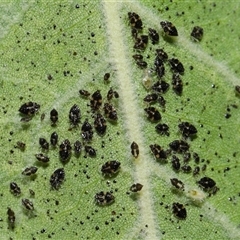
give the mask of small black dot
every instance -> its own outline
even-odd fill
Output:
[[[227,113],[226,112],[225,117],[227,119],[231,117],[231,114]]]

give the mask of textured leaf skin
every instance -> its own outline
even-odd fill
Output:
[[[0,83],[1,103],[0,113],[1,131],[0,153],[3,159],[0,163],[2,184],[0,195],[1,202],[0,217],[1,236],[5,239],[204,239],[236,239],[240,237],[239,225],[240,217],[238,213],[239,197],[238,177],[239,169],[239,95],[235,91],[235,85],[240,85],[238,48],[237,41],[240,34],[238,16],[239,3],[235,1],[229,2],[227,8],[225,2],[160,1],[118,2],[96,1],[76,2],[62,1],[57,3],[42,1],[27,3],[11,1],[1,4],[1,15],[0,26],[2,34],[0,41],[1,67]],[[163,96],[166,101],[165,109],[158,102],[151,104],[161,112],[161,123],[167,123],[169,127],[169,135],[159,135],[155,129],[157,123],[149,121],[143,109],[149,106],[142,99],[152,91],[143,86],[142,81],[147,78],[154,82],[160,79],[155,75],[146,74],[148,69],[154,68],[155,48],[164,48],[170,58],[178,58],[184,66],[184,72],[181,76],[183,87],[182,94],[176,94],[172,88],[172,71],[170,65],[165,62],[165,75],[164,80],[171,85]],[[91,97],[79,96],[79,89],[85,89],[92,94],[99,89],[103,97],[103,106],[107,101],[107,94],[111,86],[120,96],[109,100],[118,113],[118,120],[114,122],[108,119],[106,133],[102,135],[94,131],[93,140],[83,144],[92,146],[96,151],[96,157],[92,157],[85,153],[83,148],[79,156],[72,152],[69,162],[63,163],[59,160],[59,144],[68,138],[72,146],[76,140],[82,141],[81,127],[86,118],[94,127],[94,113],[89,106]],[[173,171],[171,164],[171,152],[166,160],[155,159],[149,148],[149,144],[159,144],[165,152],[169,147],[169,143],[177,139],[183,139],[178,127],[180,122],[191,122],[197,129],[197,134],[183,140],[189,142],[191,157],[188,164],[193,169],[198,165],[201,169],[199,175]],[[136,12],[143,22],[141,35],[148,35],[148,28],[156,29],[160,36],[159,43],[148,42],[144,51],[137,52],[134,48],[134,41],[128,21],[128,12]],[[40,109],[26,122],[20,121],[23,116],[18,111],[21,105],[31,101],[40,104]],[[211,191],[204,193],[196,182],[205,176],[213,178],[219,190],[214,195]],[[102,164],[115,159],[121,163],[121,169],[115,174],[106,176],[101,173]],[[57,168],[64,168],[65,178],[58,189],[51,189],[49,181],[52,174]],[[50,146],[48,152],[39,147],[39,138],[46,138],[50,143],[50,136],[55,130],[58,134],[60,143],[55,147]],[[81,114],[80,126],[72,126],[68,116],[70,108],[76,103],[80,108]],[[172,21],[178,32],[178,36],[173,38],[163,34],[160,21]],[[114,201],[109,204],[98,205],[94,197],[99,191],[110,192],[114,195]],[[172,205],[175,201],[185,205],[187,212],[186,219],[178,219],[172,212]],[[200,26],[205,31],[200,42],[194,41],[190,36],[193,26]],[[147,69],[140,68],[131,55],[142,54],[147,64]],[[30,166],[37,166],[39,171],[33,176],[23,176],[21,171]],[[184,191],[172,188],[170,180],[178,177],[184,184]],[[21,196],[14,196],[10,191],[9,182],[16,182],[21,189]],[[46,165],[36,161],[35,154],[41,152],[49,156],[50,160]],[[22,205],[22,199],[28,199],[34,204],[34,209],[28,212]],[[133,141],[139,145],[139,154],[136,158],[132,156],[130,146]],[[54,126],[50,119],[50,112],[54,107],[58,112],[58,121]],[[140,192],[131,193],[129,188],[135,183],[144,185]],[[14,224],[8,222],[8,208],[14,211],[15,218]],[[194,163],[193,152],[197,152],[200,157],[200,164]],[[16,144],[19,140],[26,144],[25,149],[19,149]],[[104,74],[110,72],[110,80],[104,80]],[[176,153],[182,164],[183,160],[183,153]],[[34,191],[36,195],[30,194],[29,189]],[[101,114],[105,115],[100,106]]]

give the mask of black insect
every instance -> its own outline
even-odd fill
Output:
[[[175,155],[172,156],[172,162],[171,160],[172,167],[175,171],[179,171],[181,166],[179,158]]]
[[[55,147],[57,145],[58,141],[58,134],[55,132],[53,132],[50,137],[50,141],[51,145]]]
[[[137,60],[139,61],[136,61],[136,63],[139,67],[143,69],[143,68],[147,68],[148,65],[147,62],[141,60]]]
[[[149,108],[145,108],[144,110],[147,114],[147,118],[151,121],[153,122],[157,122],[157,121],[161,120],[161,115],[158,110],[154,107],[147,107]]]
[[[141,35],[141,36],[136,38],[135,41],[134,48],[140,50],[144,50],[146,48],[148,41],[148,36],[146,35]]]
[[[26,150],[25,149],[26,145],[24,142],[20,141],[17,142],[17,147],[22,151]]]
[[[77,126],[78,125],[80,121],[81,115],[79,107],[75,104],[71,107],[71,108],[69,112],[69,118],[70,122],[73,126]]]
[[[32,202],[28,199],[22,199],[22,204],[26,209],[31,211],[34,210],[34,206]]]
[[[204,177],[202,178],[197,182],[198,184],[204,191],[208,191],[212,189],[216,186],[216,182],[212,179],[208,177]]]
[[[117,112],[115,108],[110,104],[109,103],[105,103],[104,106],[104,113],[108,119],[112,120],[113,121],[117,121],[118,119]]]
[[[159,159],[163,159],[163,160],[167,159],[167,154],[165,150],[163,150],[161,146],[157,144],[153,144],[149,146],[153,154],[157,160]]]
[[[58,168],[60,169],[56,169],[53,173],[50,178],[50,184],[53,189],[58,190],[60,186],[63,182],[65,178],[65,172],[63,168]]]
[[[155,69],[155,71],[158,77],[161,78],[163,77],[165,73],[165,69],[164,65],[163,60],[162,60],[157,56],[155,59],[154,63]],[[163,84],[167,83],[163,81]]]
[[[156,91],[160,93],[164,93],[168,90],[169,86],[170,85],[166,82],[162,80],[160,81],[158,81],[152,85],[152,90]]]
[[[240,93],[240,86],[238,85],[235,86],[235,90],[239,95]]]
[[[41,153],[37,154],[35,154],[35,158],[36,157],[38,161],[45,163],[49,162],[49,160],[50,160],[48,156],[44,155]]]
[[[183,84],[182,80],[179,75],[178,73],[174,73],[172,77],[172,86],[173,90],[176,94],[181,95],[183,90]]]
[[[70,159],[71,155],[71,150],[72,148],[70,143],[68,139],[66,139],[60,144],[59,149],[60,147],[59,152],[60,160],[64,163],[65,163]]]
[[[32,116],[33,115],[37,112],[39,111],[40,107],[40,105],[34,102],[26,102],[28,103],[24,103],[19,109],[19,112],[23,114]]]
[[[55,125],[58,120],[58,112],[55,108],[51,110],[50,113],[50,119],[52,123],[53,127]]]
[[[186,136],[186,138],[196,134],[197,132],[197,131],[196,127],[192,124],[188,122],[181,122],[178,126],[180,131],[185,138]]]
[[[75,155],[79,155],[81,153],[82,145],[80,141],[78,139],[74,144],[74,149]]]
[[[189,152],[185,152],[183,155],[183,159],[184,163],[186,163],[190,161],[191,157],[191,153]]]
[[[134,28],[132,28],[131,32],[132,34],[132,36],[135,40],[137,38],[138,34],[138,29]]]
[[[172,185],[176,188],[184,191],[184,183],[178,179],[177,178],[174,178],[170,179]]]
[[[130,191],[135,192],[141,191],[141,190],[143,186],[143,185],[139,183],[135,183],[137,184],[133,184],[130,188]]]
[[[90,123],[89,124],[88,119],[85,119],[85,120],[83,124],[81,129],[83,132],[92,131],[92,127]]]
[[[114,92],[112,88],[111,86],[107,94],[107,99],[108,101],[112,100],[113,96],[114,96]]]
[[[157,57],[163,61],[164,61],[168,60],[168,56],[166,52],[162,49],[156,49],[156,53]]]
[[[35,196],[35,192],[31,189],[29,189],[29,192],[32,197],[34,197]]]
[[[188,151],[189,147],[190,147],[188,143],[183,140],[174,140],[173,142],[169,143],[169,146],[173,151],[181,153],[184,152]]]
[[[106,192],[106,193],[102,191],[100,192],[95,195],[95,199],[97,203],[97,204],[102,205],[108,205],[112,203],[113,203],[114,199],[115,199],[111,192]]]
[[[118,92],[114,90],[111,88],[110,88],[107,94],[107,99],[108,101],[112,100],[113,97],[118,98],[119,98],[119,96]]]
[[[39,143],[42,149],[47,150],[49,150],[49,144],[46,140],[45,138],[39,138]]]
[[[102,103],[102,96],[100,92],[100,90],[98,90],[96,91],[92,94],[90,102],[90,107],[91,105],[92,110],[96,111],[97,110],[101,107]]]
[[[9,225],[13,228],[15,223],[15,218],[16,220],[14,211],[10,208],[8,207],[7,213],[8,217],[8,221]]]
[[[107,127],[105,118],[99,113],[95,116],[94,124],[95,130],[96,130],[98,134],[103,135],[106,131],[106,129]]]
[[[165,107],[166,101],[163,96],[159,96],[158,99],[158,103],[161,105],[159,106]]]
[[[157,44],[159,41],[159,35],[155,29],[149,28],[148,29],[149,38],[151,39],[152,43],[153,44]]]
[[[28,167],[23,170],[22,174],[28,176],[30,176],[36,173],[38,169],[37,167],[33,166],[29,167]]]
[[[183,204],[177,203],[174,202],[172,205],[172,211],[175,216],[180,219],[186,219],[187,215],[187,213],[186,209]]]
[[[18,183],[12,182],[10,184],[10,192],[15,196],[17,196],[21,194],[21,190],[19,186],[16,184]]]
[[[198,154],[194,152],[193,155],[194,160],[197,165],[200,161],[200,158]]]
[[[158,98],[158,94],[154,93],[150,94],[149,94],[143,99],[145,102],[152,103],[156,102]]]
[[[201,41],[203,36],[203,32],[204,32],[202,27],[196,26],[194,26],[191,33],[191,38],[192,36],[194,40]]]
[[[89,97],[90,95],[90,93],[86,90],[81,89],[80,91],[79,89],[79,94],[84,97]]]
[[[101,172],[105,175],[111,175],[109,176],[116,174],[120,169],[120,167],[121,163],[115,160],[111,160],[113,161],[109,161],[102,165],[101,170]]]
[[[169,60],[169,64],[170,62],[171,69],[174,73],[178,73],[182,75],[183,75],[185,70],[183,65],[178,59],[174,58],[170,59]]]
[[[142,21],[140,17],[137,13],[133,12],[128,12],[128,16],[131,27],[137,29],[142,29]]]
[[[159,124],[155,126],[155,130],[158,131],[156,132],[162,135],[170,136],[169,135],[169,126],[167,124],[163,123],[164,124]]]
[[[131,152],[134,157],[137,158],[139,154],[139,147],[137,143],[133,141],[131,145]]]
[[[166,34],[169,36],[178,36],[178,32],[176,28],[171,22],[167,21],[161,21],[160,24],[162,26],[163,30],[165,33]]]
[[[181,168],[181,170],[185,173],[190,173],[192,170],[191,166],[187,165],[183,165]]]
[[[105,73],[104,76],[104,81],[108,81],[110,77],[110,73]]]
[[[193,176],[194,176],[198,175],[200,171],[200,167],[198,166],[196,166],[193,171]]]
[[[88,121],[88,119],[86,119],[83,124],[81,129],[82,131],[81,135],[84,141],[88,142],[92,140],[93,136],[93,133],[92,126]]]
[[[142,58],[144,57],[140,54],[136,54],[132,56],[136,61],[144,59]]]
[[[96,151],[93,147],[89,146],[86,145],[85,148],[85,152],[89,154],[90,157],[95,157],[96,155]]]

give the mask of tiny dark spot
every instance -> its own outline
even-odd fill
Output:
[[[225,117],[227,119],[231,117],[231,114],[227,113],[226,112]]]
[[[231,169],[228,167],[227,166],[224,170],[224,172],[229,171]]]

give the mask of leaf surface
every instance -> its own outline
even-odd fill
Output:
[[[239,60],[237,43],[240,34],[238,24],[238,2],[230,1],[227,8],[223,1],[216,3],[207,1],[193,2],[140,1],[130,2],[91,1],[81,2],[70,1],[52,2],[38,1],[27,4],[20,1],[2,5],[0,26],[2,31],[1,46],[1,110],[1,173],[2,186],[0,194],[2,206],[0,227],[4,238],[21,239],[177,239],[238,239],[240,235],[239,227],[240,215],[238,211],[240,189],[238,184],[239,160],[239,95],[233,88],[240,83],[238,64]],[[177,95],[172,88],[172,72],[168,63],[165,63],[165,74],[163,79],[170,84],[168,91],[162,95],[166,101],[165,109],[158,103],[152,104],[162,115],[161,123],[169,124],[169,136],[158,134],[155,129],[156,123],[150,122],[144,109],[150,107],[142,99],[152,91],[144,86],[143,82],[146,78],[155,83],[159,78],[149,71],[154,68],[155,50],[163,47],[170,58],[177,58],[183,63],[185,70],[184,75],[180,76],[183,82],[183,94]],[[114,98],[109,102],[116,108],[118,115],[117,123],[108,120],[106,134],[102,136],[94,131],[93,140],[89,143],[83,142],[81,134],[81,127],[86,118],[94,127],[94,113],[90,107],[90,99],[79,95],[79,89],[85,89],[92,94],[99,89],[103,97],[102,105],[99,111],[104,115],[103,105],[107,102],[107,94],[110,88],[119,93],[119,98]],[[169,143],[182,137],[177,125],[186,121],[192,123],[198,131],[195,137],[186,139],[190,146],[191,159],[187,164],[193,169],[198,165],[201,172],[194,177],[192,172],[174,171],[171,165],[172,155],[178,156],[183,166],[183,154],[170,152],[166,162],[155,159],[150,149],[150,144],[158,144],[165,150],[169,149]],[[150,39],[144,51],[139,51],[133,48],[134,44],[127,12],[135,12],[141,17],[143,28],[139,35],[148,33],[148,28],[156,29],[160,36],[159,44],[152,44]],[[83,150],[78,158],[72,150],[71,159],[64,165],[59,159],[59,146],[64,139],[69,139],[73,148],[74,141],[78,140],[97,149],[97,156],[92,158]],[[23,117],[18,111],[21,105],[30,101],[41,104],[39,112],[34,115],[31,121],[26,123],[19,121]],[[199,188],[197,181],[206,176],[214,179],[219,190],[214,194],[205,193]],[[49,181],[52,174],[56,169],[64,167],[65,179],[58,191],[51,189]],[[102,165],[111,160],[121,161],[121,169],[117,174],[108,177],[101,173]],[[39,147],[39,138],[43,137],[50,141],[50,134],[55,131],[59,134],[59,144],[45,152]],[[99,206],[94,198],[99,191],[111,192],[115,199],[111,205]],[[179,36],[175,38],[165,36],[159,22],[168,20],[176,26]],[[74,128],[69,121],[69,110],[75,104],[79,105],[81,112],[81,123]],[[183,220],[176,217],[171,209],[174,202],[183,204],[187,212],[187,217]],[[203,40],[196,42],[191,39],[190,34],[194,26],[201,26],[204,30]],[[148,65],[147,69],[141,69],[132,57],[136,53],[141,54]],[[46,153],[50,159],[49,164],[45,165],[38,163],[34,155],[41,152]],[[177,178],[185,184],[184,191],[176,191],[169,180],[173,178]],[[38,166],[38,172],[31,177],[22,175],[22,171],[28,166]],[[16,182],[22,190],[20,196],[14,196],[9,189],[10,182]],[[52,126],[49,115],[54,107],[60,115],[56,126]],[[33,211],[25,210],[21,202],[24,197],[31,200],[35,206]],[[16,220],[13,228],[8,221],[7,210],[8,206],[14,211]],[[140,153],[136,159],[132,156],[130,146],[134,140],[138,144]],[[132,194],[129,189],[132,184],[137,182],[143,185],[142,191]],[[26,144],[25,150],[21,151],[16,145],[19,140]],[[196,163],[193,157],[194,152],[199,154],[200,162]],[[109,81],[104,80],[105,73],[110,73]],[[197,202],[193,193],[197,193],[201,202]],[[30,195],[29,189],[34,190],[35,196]]]

